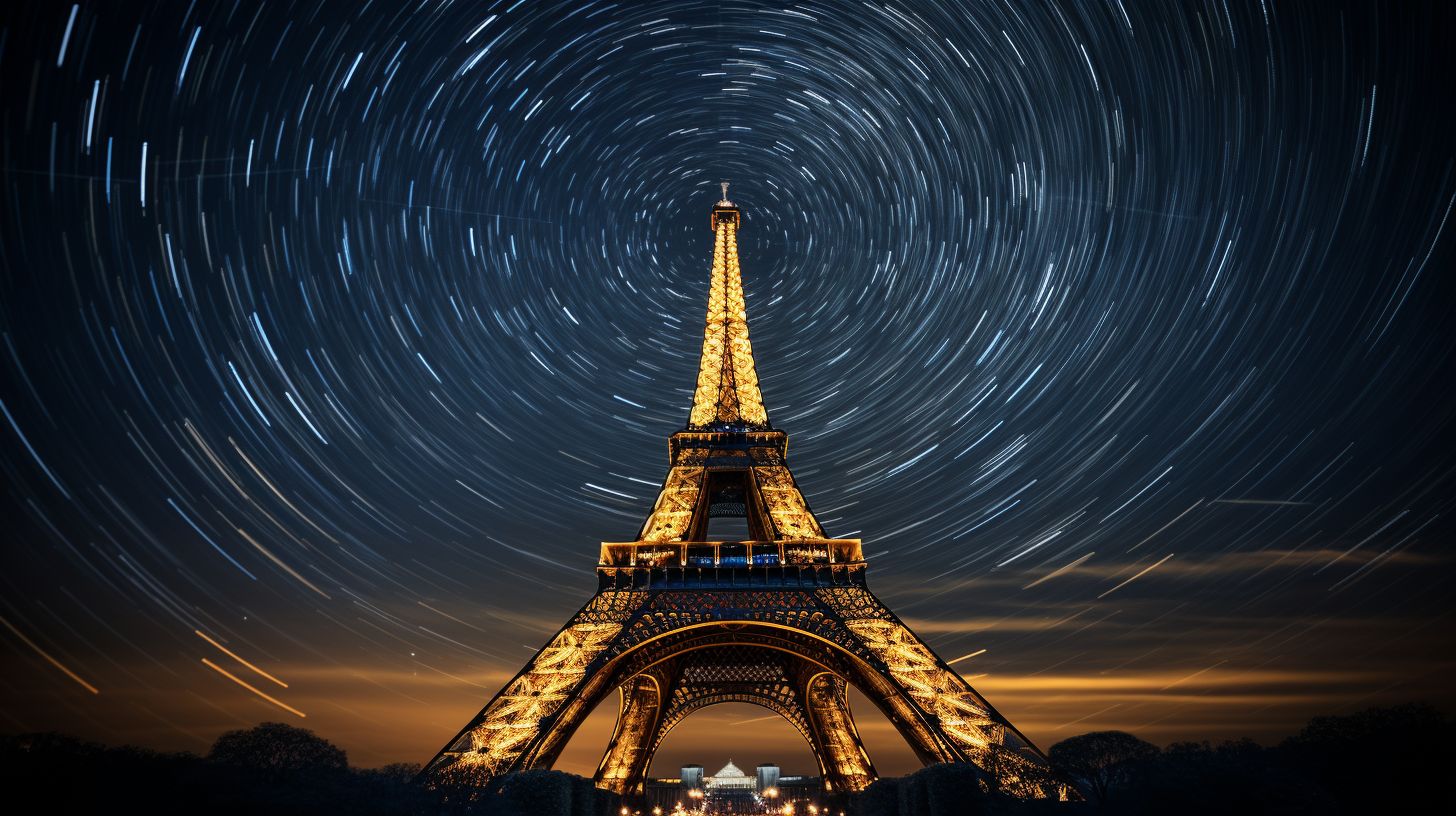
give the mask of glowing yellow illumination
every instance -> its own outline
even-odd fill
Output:
[[[779,465],[757,467],[753,469],[759,491],[774,526],[777,539],[823,539],[824,533],[817,520],[809,510],[804,499],[787,467]]]
[[[736,241],[739,213],[726,199],[714,211],[712,218],[715,231],[715,242],[710,292],[699,373],[689,425],[704,428],[714,424],[745,424],[757,427],[767,426],[767,419],[756,375],[749,336]]]
[[[645,774],[664,735],[695,710],[729,700],[760,705],[784,718],[811,744],[829,792],[862,790],[877,778],[847,705],[850,682],[877,701],[918,754],[929,761],[974,762],[998,790],[1025,797],[1076,797],[1050,776],[1044,760],[970,685],[877,600],[864,584],[865,563],[859,539],[827,539],[786,464],[787,435],[768,426],[749,342],[736,238],[741,213],[725,196],[711,212],[715,244],[702,358],[688,427],[669,438],[669,469],[653,508],[634,541],[601,544],[598,592],[426,769],[435,779],[479,785],[506,772],[551,765],[565,741],[604,693],[615,687],[620,692],[617,725],[596,773],[598,787],[640,797]],[[712,517],[743,516],[748,540],[708,541]],[[784,792],[772,787],[763,793],[771,812],[795,813]],[[694,812],[701,812],[704,790],[686,791]]]
[[[612,620],[616,598],[600,594],[541,650],[529,665],[497,695],[471,726],[436,761],[446,765],[453,758],[457,773],[484,779],[497,775],[513,765],[541,734],[540,722],[553,715],[578,692],[592,660],[610,645],[622,629],[621,620]]]
[[[691,467],[675,466],[670,469],[668,476],[642,534],[642,540],[646,542],[659,543],[682,540],[693,517],[705,470],[701,467]]]
[[[921,708],[937,719],[941,728],[965,753],[976,758],[982,757],[991,743],[999,743],[1000,727],[961,678],[951,670],[942,668],[935,656],[904,626],[888,620],[875,619],[848,620],[846,624],[885,665],[889,674]]]
[[[811,678],[806,689],[806,708],[819,740],[826,764],[838,769],[834,780],[826,779],[826,787],[834,791],[841,784],[848,791],[862,791],[877,778],[854,723],[848,704],[846,682],[832,673],[820,673]]]

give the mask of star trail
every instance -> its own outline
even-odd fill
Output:
[[[666,468],[664,439],[686,422],[696,374],[712,244],[707,215],[725,179],[744,215],[739,247],[758,374],[770,420],[790,434],[793,473],[830,536],[863,538],[874,590],[1030,737],[1044,745],[1095,728],[1123,728],[1155,741],[1289,734],[1311,715],[1415,698],[1450,706],[1456,424],[1452,268],[1456,172],[1448,37],[1456,25],[1445,5],[1252,2],[520,2],[26,3],[0,15],[0,268],[0,461],[7,483],[0,599],[1,727],[202,751],[220,731],[275,718],[317,729],[361,764],[427,760],[591,594],[599,542],[629,540],[648,513]],[[809,754],[787,727],[762,732],[747,709],[690,719],[659,754],[659,766],[717,760],[724,744],[790,761]],[[559,767],[591,772],[615,711],[588,720]],[[860,725],[882,772],[915,765],[886,722]]]

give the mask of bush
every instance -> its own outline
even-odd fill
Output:
[[[1313,717],[1300,733],[1282,742],[1276,753],[1283,763],[1316,783],[1340,803],[1345,813],[1370,813],[1388,811],[1392,802],[1399,802],[1414,812],[1452,812],[1456,807],[1456,797],[1446,779],[1456,755],[1451,742],[1452,720],[1428,704],[1413,703],[1397,706],[1367,709],[1349,715]]]
[[[267,722],[250,729],[229,731],[217,738],[208,756],[210,761],[260,772],[274,779],[292,776],[325,774],[345,771],[348,767],[346,752],[308,730],[274,722]]]
[[[899,816],[899,779],[891,778],[883,778],[874,782],[852,798],[851,805],[857,816]]]
[[[1053,745],[1047,755],[1055,770],[1077,784],[1092,803],[1104,806],[1118,788],[1126,786],[1137,771],[1140,763],[1158,754],[1157,747],[1125,732],[1119,731],[1099,731],[1073,737]]]
[[[575,776],[555,770],[529,770],[502,776],[497,782],[493,813],[502,816],[573,816],[572,803]]]
[[[906,813],[923,813],[929,816],[978,816],[986,812],[987,796],[984,791],[984,774],[975,765],[967,763],[943,763],[928,766],[911,775],[921,790],[925,807],[924,811],[906,811]]]

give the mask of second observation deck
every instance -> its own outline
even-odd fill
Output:
[[[602,586],[713,585],[747,586],[784,583],[795,584],[830,584],[863,583],[864,560],[859,539],[805,539],[780,541],[712,541],[653,543],[641,542],[603,543],[597,569]]]

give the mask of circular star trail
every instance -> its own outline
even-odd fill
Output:
[[[0,391],[7,533],[0,573],[8,726],[198,749],[223,728],[300,714],[363,761],[424,760],[591,594],[598,542],[632,539],[665,473],[664,438],[685,423],[698,363],[711,243],[706,214],[725,178],[745,215],[739,243],[754,349],[771,422],[792,435],[791,469],[830,534],[864,539],[873,587],[946,658],[988,650],[957,667],[1012,719],[1043,743],[1103,725],[1159,738],[1286,733],[1306,717],[1372,700],[1438,694],[1429,655],[1450,627],[1453,469],[1451,222],[1456,183],[1443,12],[1361,5],[1208,2],[1173,5],[1114,3],[517,3],[27,4],[0,21],[3,212]]]

